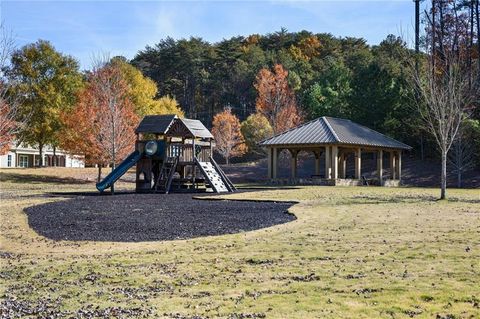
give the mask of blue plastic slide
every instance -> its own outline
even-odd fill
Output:
[[[108,188],[123,175],[127,172],[129,168],[136,164],[138,160],[142,157],[142,153],[137,150],[132,153],[121,163],[109,174],[101,181],[96,184],[96,188],[101,192]]]

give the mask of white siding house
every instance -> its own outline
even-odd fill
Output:
[[[17,145],[13,144],[10,149],[6,154],[0,156],[0,168],[15,167],[33,167],[39,165],[40,156],[38,148],[31,147],[23,144]],[[85,160],[83,155],[71,155],[60,149],[56,149],[56,162],[54,159],[53,148],[49,146],[45,146],[43,150],[43,155],[44,159],[43,164],[45,166],[72,167],[81,168],[85,167]]]

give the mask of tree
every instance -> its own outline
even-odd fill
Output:
[[[441,188],[440,199],[446,199],[447,167],[447,155],[453,144],[457,140],[461,125],[469,116],[478,103],[479,86],[472,86],[473,73],[480,70],[473,70],[469,57],[471,50],[468,44],[474,35],[469,33],[468,22],[468,15],[459,11],[456,1],[438,1],[432,0],[431,12],[426,14],[427,23],[425,44],[426,62],[423,70],[411,66],[415,85],[418,110],[425,124],[426,128],[434,138],[441,156]]]
[[[304,103],[304,107],[310,118],[315,118],[320,116],[351,117],[351,110],[349,102],[351,91],[350,83],[351,81],[351,73],[349,69],[344,66],[341,62],[337,61],[329,57],[326,61],[326,68],[317,81],[305,92]]]
[[[242,135],[240,122],[238,118],[232,113],[230,108],[226,108],[224,111],[219,113],[214,116],[213,123],[212,133],[214,136],[216,145],[215,148],[218,153],[226,160],[228,166],[230,158],[243,155],[246,151],[246,147],[243,135]]]
[[[463,184],[462,180],[463,178],[463,174],[471,170],[475,167],[476,154],[475,150],[477,150],[479,145],[475,145],[472,141],[477,141],[476,144],[479,144],[478,140],[480,137],[480,122],[477,120],[468,120],[463,122],[459,129],[459,131],[454,141],[451,149],[448,155],[448,161],[452,169],[452,172],[456,174],[457,178],[457,187],[461,188]]]
[[[297,125],[301,122],[301,115],[296,103],[295,97],[288,85],[288,71],[284,69],[282,65],[278,64],[274,66],[274,73],[267,69],[262,69],[258,74],[254,85],[258,92],[256,103],[256,110],[267,118],[275,133],[279,133],[284,131]]]
[[[9,149],[12,142],[22,127],[22,122],[18,118],[18,110],[20,102],[20,98],[10,90],[8,80],[5,76],[4,72],[7,67],[10,57],[14,50],[14,42],[11,36],[4,26],[0,24],[0,155],[5,154]]]
[[[424,71],[413,71],[413,77],[418,98],[417,103],[420,114],[428,130],[434,138],[441,155],[441,192],[440,199],[446,199],[447,165],[447,155],[456,138],[461,124],[468,115],[474,99],[476,95],[472,91],[469,85],[469,73],[462,66],[462,64],[457,55],[451,54],[445,54],[443,58],[445,64],[441,65],[433,63],[432,59],[436,59],[436,56],[430,56],[430,60]]]
[[[64,113],[63,117],[68,129],[64,135],[63,144],[65,149],[75,152],[83,152],[90,162],[98,164],[100,179],[102,166],[111,164],[113,170],[118,162],[129,154],[127,153],[132,150],[135,140],[134,130],[138,124],[138,117],[134,111],[134,106],[128,94],[128,85],[122,76],[122,72],[117,65],[109,63],[99,63],[88,76],[86,87],[80,94],[78,103],[72,113]]]
[[[152,106],[152,107],[146,115],[165,114],[175,114],[179,116],[180,117],[184,117],[184,113],[181,109],[176,99],[168,95],[166,96],[160,97],[159,99],[155,100],[153,105]]]
[[[135,107],[135,111],[139,116],[169,114],[176,114],[183,117],[183,113],[175,99],[173,99],[168,96],[160,99],[161,100],[156,99],[158,91],[156,83],[152,80],[142,74],[142,72],[132,65],[128,63],[126,59],[122,57],[116,57],[111,60],[111,63],[120,69],[125,81],[127,84],[127,95]]]
[[[258,113],[254,113],[249,116],[246,120],[241,123],[241,131],[246,143],[249,152],[259,154],[264,154],[265,152],[263,148],[258,145],[259,142],[273,136],[273,130],[269,122],[263,115]]]
[[[60,53],[47,41],[40,40],[35,43],[27,45],[13,53],[11,61],[11,66],[8,71],[9,78],[14,84],[12,89],[15,94],[22,96],[22,102],[19,106],[18,113],[19,120],[25,120],[24,128],[19,133],[19,139],[28,144],[38,146],[40,155],[40,166],[43,166],[43,149],[45,145],[58,145],[63,124],[60,117],[62,111],[71,110],[76,101],[77,93],[81,88],[83,84],[82,76],[79,72],[79,64],[74,58]]]

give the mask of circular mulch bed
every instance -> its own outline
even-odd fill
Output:
[[[72,199],[29,207],[25,211],[28,216],[29,225],[39,234],[54,240],[81,240],[131,242],[146,241],[183,239],[205,236],[235,233],[263,228],[292,221],[296,218],[286,211],[293,203],[217,200],[201,200],[193,199],[191,194],[118,194],[114,196],[78,196]]]

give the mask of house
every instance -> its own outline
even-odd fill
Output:
[[[38,148],[32,147],[21,143],[17,146],[14,142],[9,150],[5,155],[0,155],[0,168],[4,168],[13,167],[11,168],[20,167],[25,168],[39,166],[40,162],[40,156]],[[55,164],[53,148],[50,146],[45,146],[43,150],[44,161],[43,162],[43,166],[71,167],[81,168],[85,167],[85,160],[83,155],[72,155],[60,149],[56,149],[56,164]]]

